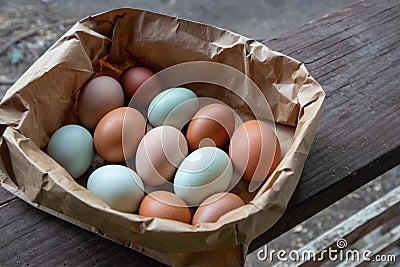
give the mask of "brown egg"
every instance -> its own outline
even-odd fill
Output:
[[[260,182],[267,178],[270,175],[280,162],[281,151],[279,141],[273,130],[266,123],[256,120],[252,120],[244,123],[235,131],[231,139],[229,150],[229,154],[232,160],[235,169],[246,181]]]
[[[154,191],[144,197],[140,205],[139,210],[139,215],[173,220],[182,222],[190,224],[191,220],[191,216],[190,211],[188,207],[184,201],[179,197],[171,192],[165,191]]]
[[[177,169],[188,153],[188,147],[184,136],[179,130],[171,126],[159,126],[149,131],[140,142],[136,155],[135,163],[137,172],[145,184],[153,186],[157,186],[162,184],[173,178]]]
[[[206,223],[206,222],[210,223],[215,222],[223,215],[230,211],[245,205],[242,199],[238,196],[232,193],[223,192],[212,195],[203,201],[198,208],[195,213],[193,217],[192,224],[195,225],[201,223]]]
[[[95,128],[99,120],[108,112],[124,105],[124,94],[121,85],[114,78],[107,76],[99,76],[94,78],[87,83],[82,90],[79,95],[77,107],[78,107],[78,115],[82,125],[91,130]]]
[[[189,124],[186,137],[189,147],[192,151],[205,146],[215,146],[221,148],[227,141],[234,130],[235,122],[234,116],[232,110],[227,106],[223,104],[211,104],[204,107],[197,112]]]
[[[138,92],[133,99],[134,103],[142,106],[147,106],[151,101],[161,90],[161,86],[159,81],[152,71],[146,68],[142,67],[130,67],[123,72],[121,76],[121,83],[125,93],[127,97],[132,98],[136,92]],[[140,92],[137,91],[141,87]]]
[[[146,122],[141,113],[135,109],[128,107],[122,107],[111,111],[102,118],[97,125],[94,134],[94,145],[98,154],[106,160],[112,162],[121,162],[130,157],[135,153],[140,141],[145,134]]]

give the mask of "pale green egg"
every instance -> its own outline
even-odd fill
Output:
[[[107,204],[113,209],[123,212],[134,212],[138,207],[144,195],[144,185],[140,178],[134,171],[127,167],[120,165],[106,165],[95,170],[89,177],[87,184],[87,188]]]
[[[47,149],[47,153],[63,167],[65,168],[70,175],[74,178],[81,176],[89,167],[92,161],[94,153],[92,134],[82,126],[76,125],[67,125],[58,129],[50,138]]]
[[[231,182],[233,173],[233,169],[231,161],[228,155],[221,149],[214,147],[204,147],[194,151],[186,157],[179,167],[175,175],[174,182],[174,192],[179,196],[189,205],[196,206],[209,196],[226,190]]]
[[[182,87],[177,87],[166,90],[157,95],[152,101],[149,106],[148,111],[148,119],[151,125],[155,127],[165,125],[172,126],[176,128],[181,129],[193,116],[197,112],[199,103],[196,94],[190,90]]]

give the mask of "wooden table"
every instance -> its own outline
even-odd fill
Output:
[[[320,82],[326,92],[326,99],[315,141],[305,165],[301,180],[290,202],[286,212],[274,227],[253,241],[250,246],[250,251],[254,250],[325,208],[366,183],[400,163],[400,2],[396,0],[377,1],[371,0],[357,3],[334,14],[330,14],[315,22],[310,23],[280,37],[263,42],[268,46],[304,62],[313,77]],[[34,208],[0,188],[0,265],[20,265],[77,266],[108,265],[157,266],[161,264],[139,253],[107,240],[47,214]]]

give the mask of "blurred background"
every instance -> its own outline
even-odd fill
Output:
[[[0,98],[4,95],[5,90],[30,66],[35,62],[40,55],[79,19],[115,8],[128,7],[133,7],[152,11],[209,24],[230,30],[251,38],[262,39],[270,39],[278,35],[298,27],[303,24],[322,17],[326,14],[347,6],[351,4],[354,0],[254,0],[250,1],[232,0],[215,1],[211,0],[196,1],[192,0],[154,0],[150,1],[130,0],[98,0],[94,1],[80,0],[0,0]]]
[[[321,18],[325,15],[342,9],[354,2],[353,0],[254,0],[250,1],[234,0],[223,0],[219,1],[205,0],[201,1],[187,0],[156,0],[150,1],[128,0],[98,0],[94,1],[76,0],[0,0],[0,99],[4,96],[5,92],[48,48],[52,44],[78,20],[87,16],[115,8],[126,7],[133,7],[157,12],[209,24],[227,29],[255,39],[270,39],[289,31],[293,31],[300,26],[311,21]],[[369,203],[383,195],[399,183],[400,169],[396,168],[370,183],[303,223],[297,226],[287,233],[271,242],[268,247],[275,250],[284,249],[293,249],[301,247],[309,241],[354,213]],[[256,252],[247,257],[246,266],[266,266],[264,262],[257,261]]]

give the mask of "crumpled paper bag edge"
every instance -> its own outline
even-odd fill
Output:
[[[239,242],[245,240],[247,240],[246,237],[244,238],[239,239],[241,238],[238,239]],[[320,109],[320,105],[319,107],[315,107],[318,109]],[[256,205],[257,207],[257,203],[255,200]],[[286,206],[285,204],[284,206]],[[322,90],[321,89],[321,91],[322,91]],[[303,161],[303,163],[304,163],[304,162]],[[296,182],[296,184],[297,184],[297,183]]]

